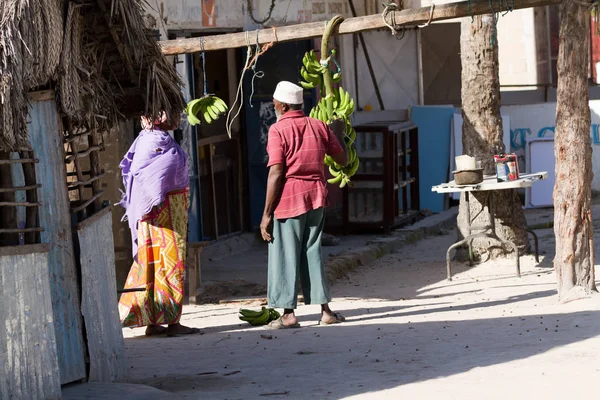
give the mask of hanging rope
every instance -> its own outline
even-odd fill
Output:
[[[254,94],[255,88],[255,79],[257,78],[261,79],[265,76],[263,71],[257,71],[256,68],[258,61],[260,55],[264,53],[267,49],[267,45],[264,45],[265,49],[261,49],[259,42],[258,37],[259,30],[257,28],[256,35],[256,43],[255,56],[251,62],[252,66],[253,75],[251,83],[251,92],[249,98],[249,104],[251,108],[253,108],[252,99]]]
[[[399,5],[394,2],[388,3],[385,7],[382,14],[382,19],[384,24],[390,29],[391,33],[397,40],[401,40],[405,34],[405,28],[401,26],[396,24],[395,13],[400,10],[404,8],[402,0]],[[390,17],[390,22],[387,21],[388,14]]]
[[[435,4],[433,3],[432,2],[431,6],[429,19],[426,24],[422,25],[418,25],[419,28],[424,28],[430,25],[433,19],[434,10],[435,8]]]
[[[271,4],[267,15],[264,19],[260,21],[256,20],[253,14],[253,0],[248,0],[246,1],[249,14],[249,15],[253,22],[254,22],[259,25],[262,25],[270,19],[274,8],[275,6],[275,0],[271,0]]]
[[[208,92],[207,82],[206,67],[206,59],[204,45],[204,39],[202,36],[200,39],[201,57],[202,61],[203,77],[203,96],[207,96]]]
[[[247,48],[246,60],[240,77],[235,99],[229,110],[226,120],[226,130],[230,139],[232,136],[232,130],[234,122],[241,112],[243,105],[243,82],[245,74],[249,67],[252,56],[252,46],[249,39],[249,32],[245,31],[245,36]],[[236,113],[232,116],[232,115],[237,107]]]
[[[251,43],[249,30],[245,32],[245,37],[247,49],[246,60],[240,77],[235,100],[229,110],[226,121],[226,129],[229,137],[231,138],[233,124],[235,120],[241,112],[243,105],[243,82],[245,74],[248,70],[252,69],[254,73],[251,86],[251,93],[249,101],[251,106],[252,97],[254,93],[254,78],[261,78],[265,75],[263,71],[256,71],[256,65],[258,58],[274,45],[278,40],[276,27],[273,28],[274,41],[268,43],[261,47],[259,43],[258,36],[259,30],[256,31],[256,41],[254,47]]]

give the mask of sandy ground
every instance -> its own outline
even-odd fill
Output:
[[[454,233],[429,238],[358,270],[346,280],[333,286],[335,297],[332,307],[343,312],[348,322],[336,326],[320,327],[316,325],[319,318],[317,306],[300,306],[298,313],[302,328],[294,330],[269,331],[240,324],[233,305],[190,306],[185,309],[184,324],[203,328],[204,335],[175,338],[144,338],[140,329],[125,330],[130,383],[143,383],[171,393],[173,399],[521,399],[581,399],[590,397],[596,390],[593,385],[600,376],[600,296],[565,304],[557,303],[555,278],[551,262],[554,250],[553,230],[537,230],[543,254],[540,265],[536,264],[533,255],[521,258],[522,278],[514,277],[514,260],[498,260],[469,268],[466,264],[454,263],[455,278],[451,283],[445,280],[445,251],[455,237]]]

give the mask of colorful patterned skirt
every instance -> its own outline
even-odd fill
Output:
[[[122,293],[119,303],[119,311],[122,327],[139,327],[151,325],[177,324],[181,318],[184,289],[185,265],[189,193],[186,188],[167,194],[165,201],[143,217],[138,224],[138,255],[131,268],[125,284],[125,289],[144,288],[145,291]]]

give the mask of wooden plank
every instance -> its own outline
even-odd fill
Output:
[[[93,152],[98,152],[96,151],[102,150],[102,147],[98,145],[94,146],[92,146],[82,152],[73,153],[69,152],[66,154],[67,156],[65,160],[65,163],[70,163],[76,159],[76,158],[80,158],[88,156]],[[70,139],[66,139],[72,141],[72,137],[68,138]]]
[[[29,187],[36,186],[36,187],[26,191],[26,200],[29,202],[38,202],[38,196],[37,189],[42,186],[36,182],[35,165],[33,164],[22,164],[23,175],[24,179],[24,187]],[[25,227],[30,229],[39,227],[39,215],[38,208],[32,207],[26,209],[26,222]],[[35,231],[25,235],[25,244],[33,244],[40,243],[40,233]],[[19,155],[22,158],[33,158],[33,151],[20,151]]]
[[[98,133],[94,131],[88,138],[89,149],[98,149],[95,151],[91,151],[89,155],[90,163],[90,169],[93,177],[99,177],[104,175],[102,172],[100,158],[98,150],[103,149],[103,145],[98,137]],[[102,209],[102,201],[101,196],[97,196],[99,193],[102,193],[102,184],[99,180],[95,180],[92,184],[92,192],[96,197],[97,195],[96,199],[93,203],[92,212],[96,212]]]
[[[41,232],[45,230],[44,228],[17,228],[13,229],[0,229],[0,233],[26,233],[37,232]]]
[[[204,51],[210,51],[233,48],[244,47],[258,43],[262,44],[292,41],[322,37],[325,27],[323,21],[279,27],[275,31],[270,28],[259,30],[258,35],[253,31],[248,37],[245,32],[208,36],[204,37]],[[491,13],[489,0],[472,0],[468,1],[436,5],[431,16],[431,7],[427,7],[404,10],[396,13],[395,21],[397,25],[412,26],[432,22]],[[341,35],[386,28],[381,14],[372,15],[345,19],[338,27],[334,33]],[[171,55],[200,52],[200,37],[159,41],[163,54]],[[521,0],[514,3],[514,9],[538,7],[559,4],[561,0]],[[509,2],[504,2],[495,8],[495,12],[506,11]]]
[[[18,158],[20,159],[10,159],[0,160],[0,165],[12,164],[16,164],[35,163],[39,163],[39,160],[30,158],[22,159]]]
[[[0,287],[5,300],[0,308],[0,376],[2,376],[0,387],[0,399],[60,399],[61,395],[54,323],[50,291],[48,268],[48,246],[44,251],[7,255],[0,255]],[[32,250],[32,246],[18,246],[22,249]]]
[[[94,223],[98,220],[104,217],[105,214],[113,212],[110,206],[108,206],[103,209],[93,215],[92,215],[83,221],[77,224],[75,229],[78,230],[84,229],[87,225]],[[117,250],[115,247],[115,251]],[[131,250],[130,248],[127,250]]]
[[[29,101],[33,102],[38,101],[45,101],[54,100],[55,98],[55,91],[51,89],[49,90],[44,90],[35,92],[31,92],[27,94]]]
[[[26,191],[39,188],[42,186],[40,184],[36,184],[34,185],[22,186],[10,188],[0,188],[0,193],[6,192],[25,191]]]
[[[46,244],[36,244],[32,245],[12,246],[4,247],[0,247],[0,256],[12,256],[25,255],[35,253],[48,253],[50,250],[50,245]]]
[[[108,251],[114,247],[112,225],[112,214],[108,208],[90,223],[78,225],[77,234],[79,244],[82,281],[82,311],[85,322],[90,366],[89,381],[106,382],[118,380],[125,376],[125,346],[118,311],[118,301],[116,284],[114,251]]]
[[[78,274],[76,267],[69,209],[69,201],[66,186],[66,167],[64,163],[64,147],[62,141],[62,131],[55,101],[31,102],[28,127],[28,132],[35,155],[41,160],[36,166],[36,176],[42,187],[39,191],[39,200],[44,203],[44,207],[39,208],[40,226],[46,229],[40,236],[43,243],[50,244],[49,263],[47,273],[50,277],[50,282],[52,305],[55,321],[56,339],[61,385],[86,378],[85,351],[81,314]],[[104,249],[105,255],[112,252],[112,249]]]
[[[35,203],[23,202],[0,202],[0,206],[11,206],[16,207],[20,206],[25,207],[37,207],[41,206],[41,203],[39,202]]]
[[[74,214],[85,209],[86,208],[91,204],[99,199],[104,195],[104,191],[100,191],[92,196],[92,197],[83,203],[76,207],[71,208],[71,213]]]

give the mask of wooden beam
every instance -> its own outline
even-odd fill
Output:
[[[395,13],[395,21],[397,25],[411,26],[433,22],[491,13],[490,0],[473,0],[439,5],[435,6],[431,16],[431,7],[404,10]],[[325,25],[322,21],[279,27],[258,30],[258,43],[263,44],[274,42],[284,42],[315,38],[323,36]],[[256,44],[257,38],[256,31],[251,31],[247,37],[245,32],[208,36],[204,37],[204,50],[209,51],[242,47]],[[350,34],[365,31],[387,28],[381,14],[372,15],[345,19],[338,27],[334,34]],[[200,52],[200,38],[186,38],[158,42],[163,52],[166,55],[173,55]],[[537,7],[559,4],[562,0],[515,0],[514,9],[519,9]],[[494,12],[501,12],[507,11],[508,2],[494,2]]]

